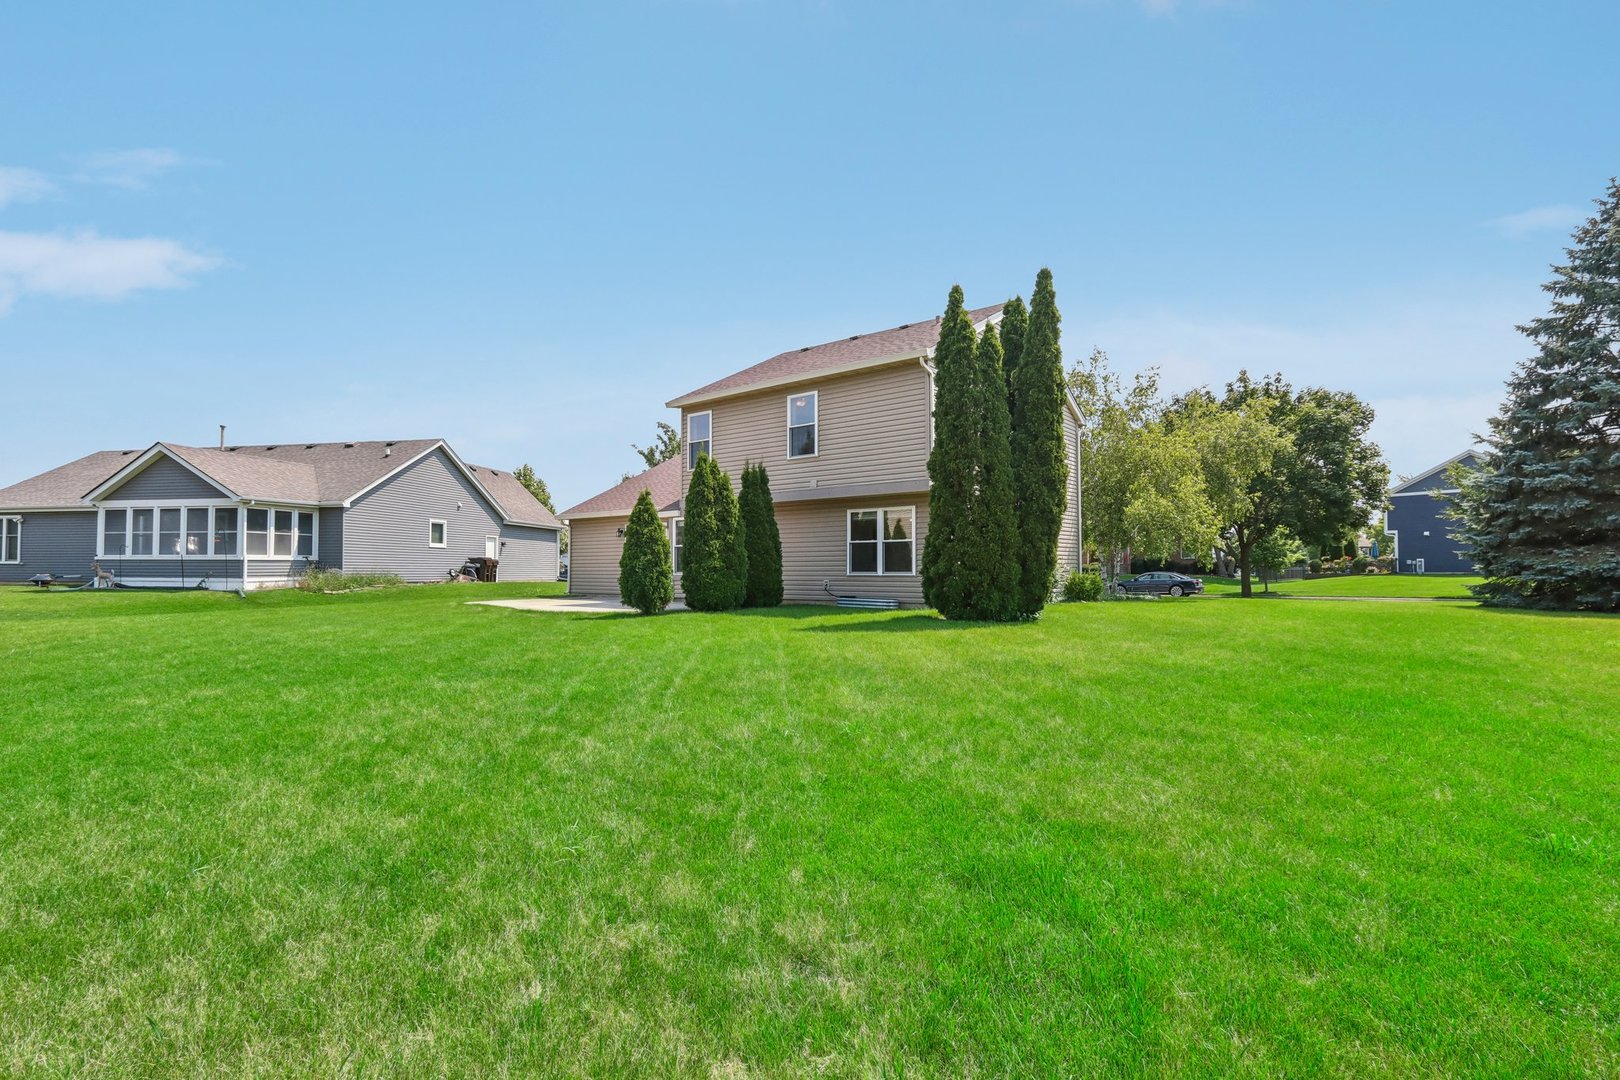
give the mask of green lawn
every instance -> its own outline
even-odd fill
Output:
[[[1271,593],[1298,596],[1321,596],[1474,599],[1467,586],[1483,582],[1483,577],[1469,575],[1363,574],[1276,582],[1270,588]],[[1239,594],[1240,586],[1236,579],[1205,577],[1206,592],[1215,595]],[[1257,580],[1253,587],[1257,594],[1265,589]]]
[[[0,593],[0,1074],[33,1075],[648,1075],[1616,1074],[1620,1053],[1620,619],[1513,614],[1469,605],[1200,602],[1064,605],[1030,626],[952,627],[925,614],[789,609],[765,615],[629,617],[522,613],[461,603],[535,588],[448,585],[340,596]]]

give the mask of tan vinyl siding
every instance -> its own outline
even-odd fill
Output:
[[[818,392],[816,456],[788,458],[788,390],[777,388],[684,410],[682,432],[685,438],[685,417],[700,412],[712,412],[712,443],[715,460],[738,483],[745,462],[763,463],[768,468],[773,493],[841,485],[915,480],[926,489],[930,420],[929,379],[919,360],[803,384],[797,392]],[[683,456],[681,491],[689,486],[689,460]]]
[[[914,567],[919,569],[928,520],[928,498],[925,492],[872,502],[848,503],[844,502],[777,504],[776,513],[783,549],[785,603],[834,603],[823,587],[823,580],[830,581],[833,593],[895,599],[909,608],[923,606],[921,573],[910,575],[847,575],[847,513],[852,510],[915,506],[916,520]]]
[[[596,596],[618,596],[618,565],[622,549],[622,540],[616,532],[627,524],[629,516],[609,518],[578,519],[570,521],[569,572],[568,590],[571,595]]]

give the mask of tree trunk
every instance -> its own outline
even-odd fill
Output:
[[[1254,541],[1240,525],[1236,531],[1239,567],[1240,571],[1241,596],[1247,598],[1252,596],[1251,568],[1250,563],[1252,548]]]

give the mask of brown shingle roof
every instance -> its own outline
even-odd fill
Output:
[[[692,401],[740,392],[756,386],[789,382],[875,361],[921,356],[938,344],[941,316],[929,320],[785,352],[708,384],[668,402],[668,407],[677,408]],[[1004,303],[968,311],[970,319],[976,326],[1001,311]]]
[[[522,485],[511,473],[482,466],[467,465],[468,469],[474,474],[477,480],[499,503],[507,518],[515,523],[537,525],[553,528],[561,528],[561,522]]]
[[[96,452],[0,490],[0,508],[20,509],[83,508],[82,496],[141,454],[141,450]]]
[[[649,490],[657,507],[662,511],[677,509],[680,499],[681,459],[675,456],[565,511],[561,515],[565,520],[575,516],[617,514],[629,514],[642,490]]]

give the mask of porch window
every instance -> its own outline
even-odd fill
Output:
[[[788,397],[788,458],[815,456],[817,451],[818,392],[809,392]]]
[[[848,515],[848,533],[847,572],[852,575],[908,575],[914,573],[915,557],[915,508],[905,507],[850,511]]]
[[[294,552],[294,534],[295,512],[288,510],[274,510],[274,530],[272,552],[277,557],[291,557]]]
[[[20,563],[22,521],[20,517],[0,518],[0,563]]]
[[[138,508],[131,511],[132,519],[130,554],[138,556],[149,556],[154,554],[154,536],[155,510],[146,508]]]
[[[206,556],[209,552],[209,510],[205,508],[189,508],[185,510],[186,526],[183,553],[189,556]]]
[[[712,412],[693,413],[688,417],[687,445],[688,443],[689,468],[695,468],[700,456],[706,454],[712,456]]]
[[[161,555],[177,555],[181,553],[181,510],[177,508],[163,508],[158,511],[158,542],[157,553]]]
[[[121,556],[126,554],[128,518],[128,511],[123,509],[110,509],[105,512],[105,519],[102,552],[108,556]]]
[[[270,510],[250,507],[246,512],[246,538],[245,551],[248,556],[265,556],[269,554]]]
[[[213,522],[213,554],[217,556],[235,556],[237,551],[238,513],[236,508],[215,508]]]

